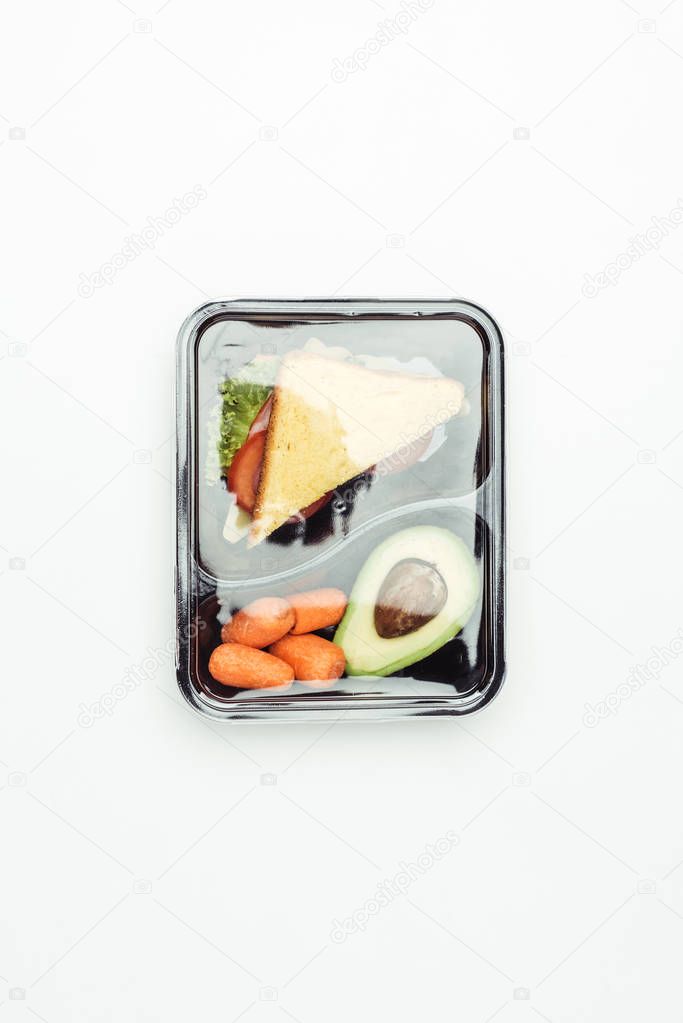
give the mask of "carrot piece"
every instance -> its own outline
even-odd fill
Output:
[[[270,653],[286,662],[293,668],[296,680],[305,681],[336,679],[342,675],[345,667],[345,656],[342,648],[328,640],[314,634],[296,636],[291,634],[279,640],[268,648]]]
[[[291,666],[277,657],[258,649],[240,644],[229,642],[220,645],[213,650],[209,662],[209,672],[214,679],[224,685],[248,689],[258,689],[279,686],[294,680],[294,672]]]
[[[295,612],[286,600],[276,597],[264,597],[253,601],[239,611],[222,627],[221,638],[224,643],[229,642],[238,643],[256,648],[264,648],[277,640],[290,631],[295,621]]]
[[[289,596],[287,600],[294,610],[296,618],[295,623],[291,631],[293,635],[300,635],[330,626],[338,624],[343,616],[347,603],[347,597],[340,589],[332,588],[322,588]]]

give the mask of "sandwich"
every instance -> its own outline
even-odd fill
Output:
[[[409,466],[426,453],[434,430],[459,413],[464,403],[464,387],[459,381],[445,377],[417,375],[399,371],[371,368],[349,359],[330,356],[315,350],[294,350],[283,356],[274,372],[273,388],[249,381],[252,419],[242,443],[233,451],[227,477],[229,491],[235,495],[236,505],[249,516],[247,546],[254,547],[294,516],[308,518],[327,503],[335,491],[360,474],[374,468],[380,476]],[[246,415],[241,415],[242,432]]]

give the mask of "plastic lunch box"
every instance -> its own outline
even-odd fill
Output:
[[[222,300],[205,304],[188,316],[179,333],[177,348],[177,456],[176,665],[179,688],[193,708],[212,719],[284,719],[302,715],[315,721],[337,716],[375,720],[411,716],[468,714],[485,706],[500,689],[505,671],[505,536],[504,365],[502,334],[493,319],[478,306],[459,300],[306,299],[302,300]],[[243,538],[231,543],[222,535],[231,497],[216,454],[222,404],[221,385],[257,357],[277,364],[287,352],[322,346],[346,350],[339,356],[398,371],[442,376],[463,382],[466,398],[459,413],[432,432],[429,450],[405,469],[375,480],[372,469],[332,494],[326,505],[308,518],[296,517],[251,549]],[[217,683],[207,669],[211,652],[221,641],[221,623],[255,598],[334,586],[349,594],[363,565],[383,541],[415,525],[447,529],[465,543],[475,562],[480,582],[477,601],[462,630],[438,649],[387,676],[346,674],[324,687],[294,681],[286,688],[249,689]],[[319,634],[332,639],[334,628]]]

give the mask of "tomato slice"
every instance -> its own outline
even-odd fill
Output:
[[[298,514],[291,517],[287,521],[294,524],[300,517],[307,519],[316,513],[316,512],[329,503],[333,495],[333,492],[328,492],[305,508],[301,510]]]
[[[254,435],[267,429],[269,422],[272,409],[273,399],[273,391],[271,393],[262,406],[252,423],[247,436],[247,440],[251,439]]]
[[[228,472],[228,490],[235,494],[235,500],[239,507],[250,514],[253,513],[260,476],[266,437],[266,431],[262,430],[246,440],[235,455]]]
[[[267,431],[263,428],[249,437],[235,455],[228,473],[228,490],[234,494],[237,505],[248,513],[253,514],[260,478]],[[301,517],[307,519],[328,503],[333,493],[329,492],[290,518],[289,522],[295,522]]]
[[[273,393],[271,393],[262,406],[252,423],[244,443],[234,456],[228,475],[228,489],[235,494],[236,502],[240,508],[252,515],[260,478],[266,432],[269,423],[273,401]]]

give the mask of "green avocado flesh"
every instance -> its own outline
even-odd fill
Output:
[[[476,562],[464,541],[447,529],[429,526],[416,526],[398,532],[379,545],[366,561],[354,584],[345,614],[337,629],[334,640],[345,651],[347,675],[387,676],[428,656],[458,634],[467,622],[478,600],[481,584]],[[435,604],[433,591],[425,599],[427,606],[441,608],[423,625],[418,614],[401,613],[401,608],[396,609],[396,621],[419,626],[404,634],[384,639],[388,631],[383,622],[382,611],[375,613],[379,601],[381,609],[388,593],[407,595],[408,603],[416,601],[417,586],[424,585],[425,572],[440,594]],[[391,584],[398,574],[407,571],[414,574],[404,577],[403,587]],[[376,629],[379,621],[383,637]]]

